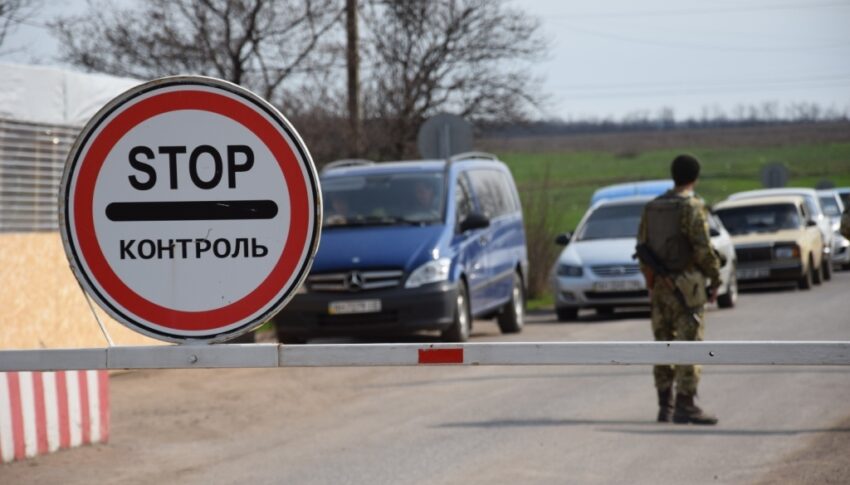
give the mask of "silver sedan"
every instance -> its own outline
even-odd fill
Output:
[[[560,321],[574,320],[581,308],[594,308],[599,314],[610,315],[619,307],[649,306],[649,300],[644,278],[634,257],[638,227],[643,208],[653,197],[642,196],[600,201],[593,205],[584,216],[573,234],[567,233],[559,236],[557,242],[566,246],[550,272],[557,316]],[[736,261],[734,249],[728,234],[716,218],[710,216],[710,228],[713,244],[726,262],[721,269],[721,290],[717,304],[724,308],[733,307],[737,299]]]

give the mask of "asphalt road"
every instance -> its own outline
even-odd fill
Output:
[[[461,484],[505,484],[602,483],[658,484],[847,483],[850,479],[850,367],[760,366],[705,366],[699,403],[721,418],[718,427],[704,427],[655,423],[655,396],[649,366],[532,366],[524,367],[419,367],[139,371],[113,376],[111,442],[0,467],[0,483],[124,483]],[[708,311],[707,340],[850,340],[850,272],[841,272],[830,282],[809,292],[786,290],[742,294],[737,309]],[[557,323],[551,313],[535,314],[520,336],[501,337],[494,322],[476,322],[473,341],[637,341],[651,339],[647,313],[636,312],[605,319],[589,315],[572,324]]]

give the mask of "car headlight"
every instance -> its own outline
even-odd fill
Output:
[[[572,277],[579,277],[583,276],[583,269],[581,266],[571,265],[562,263],[558,265],[557,272],[557,276]]]
[[[405,288],[415,288],[426,284],[440,282],[448,280],[451,266],[451,260],[447,258],[442,258],[436,260],[430,261],[415,269],[408,278],[405,284]]]
[[[800,254],[799,247],[795,245],[796,246],[784,246],[775,248],[774,254],[777,259],[789,259],[798,258]]]

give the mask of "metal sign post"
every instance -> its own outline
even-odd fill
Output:
[[[210,343],[227,340],[261,325],[291,298],[306,276],[318,245],[321,222],[321,199],[316,171],[306,147],[290,123],[270,104],[243,88],[221,80],[194,76],[177,76],[148,82],[123,93],[99,111],[82,131],[69,155],[60,192],[60,226],[66,253],[75,276],[98,304],[116,320],[143,334],[166,341]]]

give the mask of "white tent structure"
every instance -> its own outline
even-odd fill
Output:
[[[76,72],[61,68],[0,63],[0,232],[52,231],[57,229],[57,194],[67,154],[82,127],[99,109],[116,96],[141,82],[134,79]]]
[[[143,82],[135,79],[116,77],[107,75],[82,73],[56,67],[21,65],[0,63],[0,118],[17,121],[61,125],[82,126],[105,104],[117,95]]]

